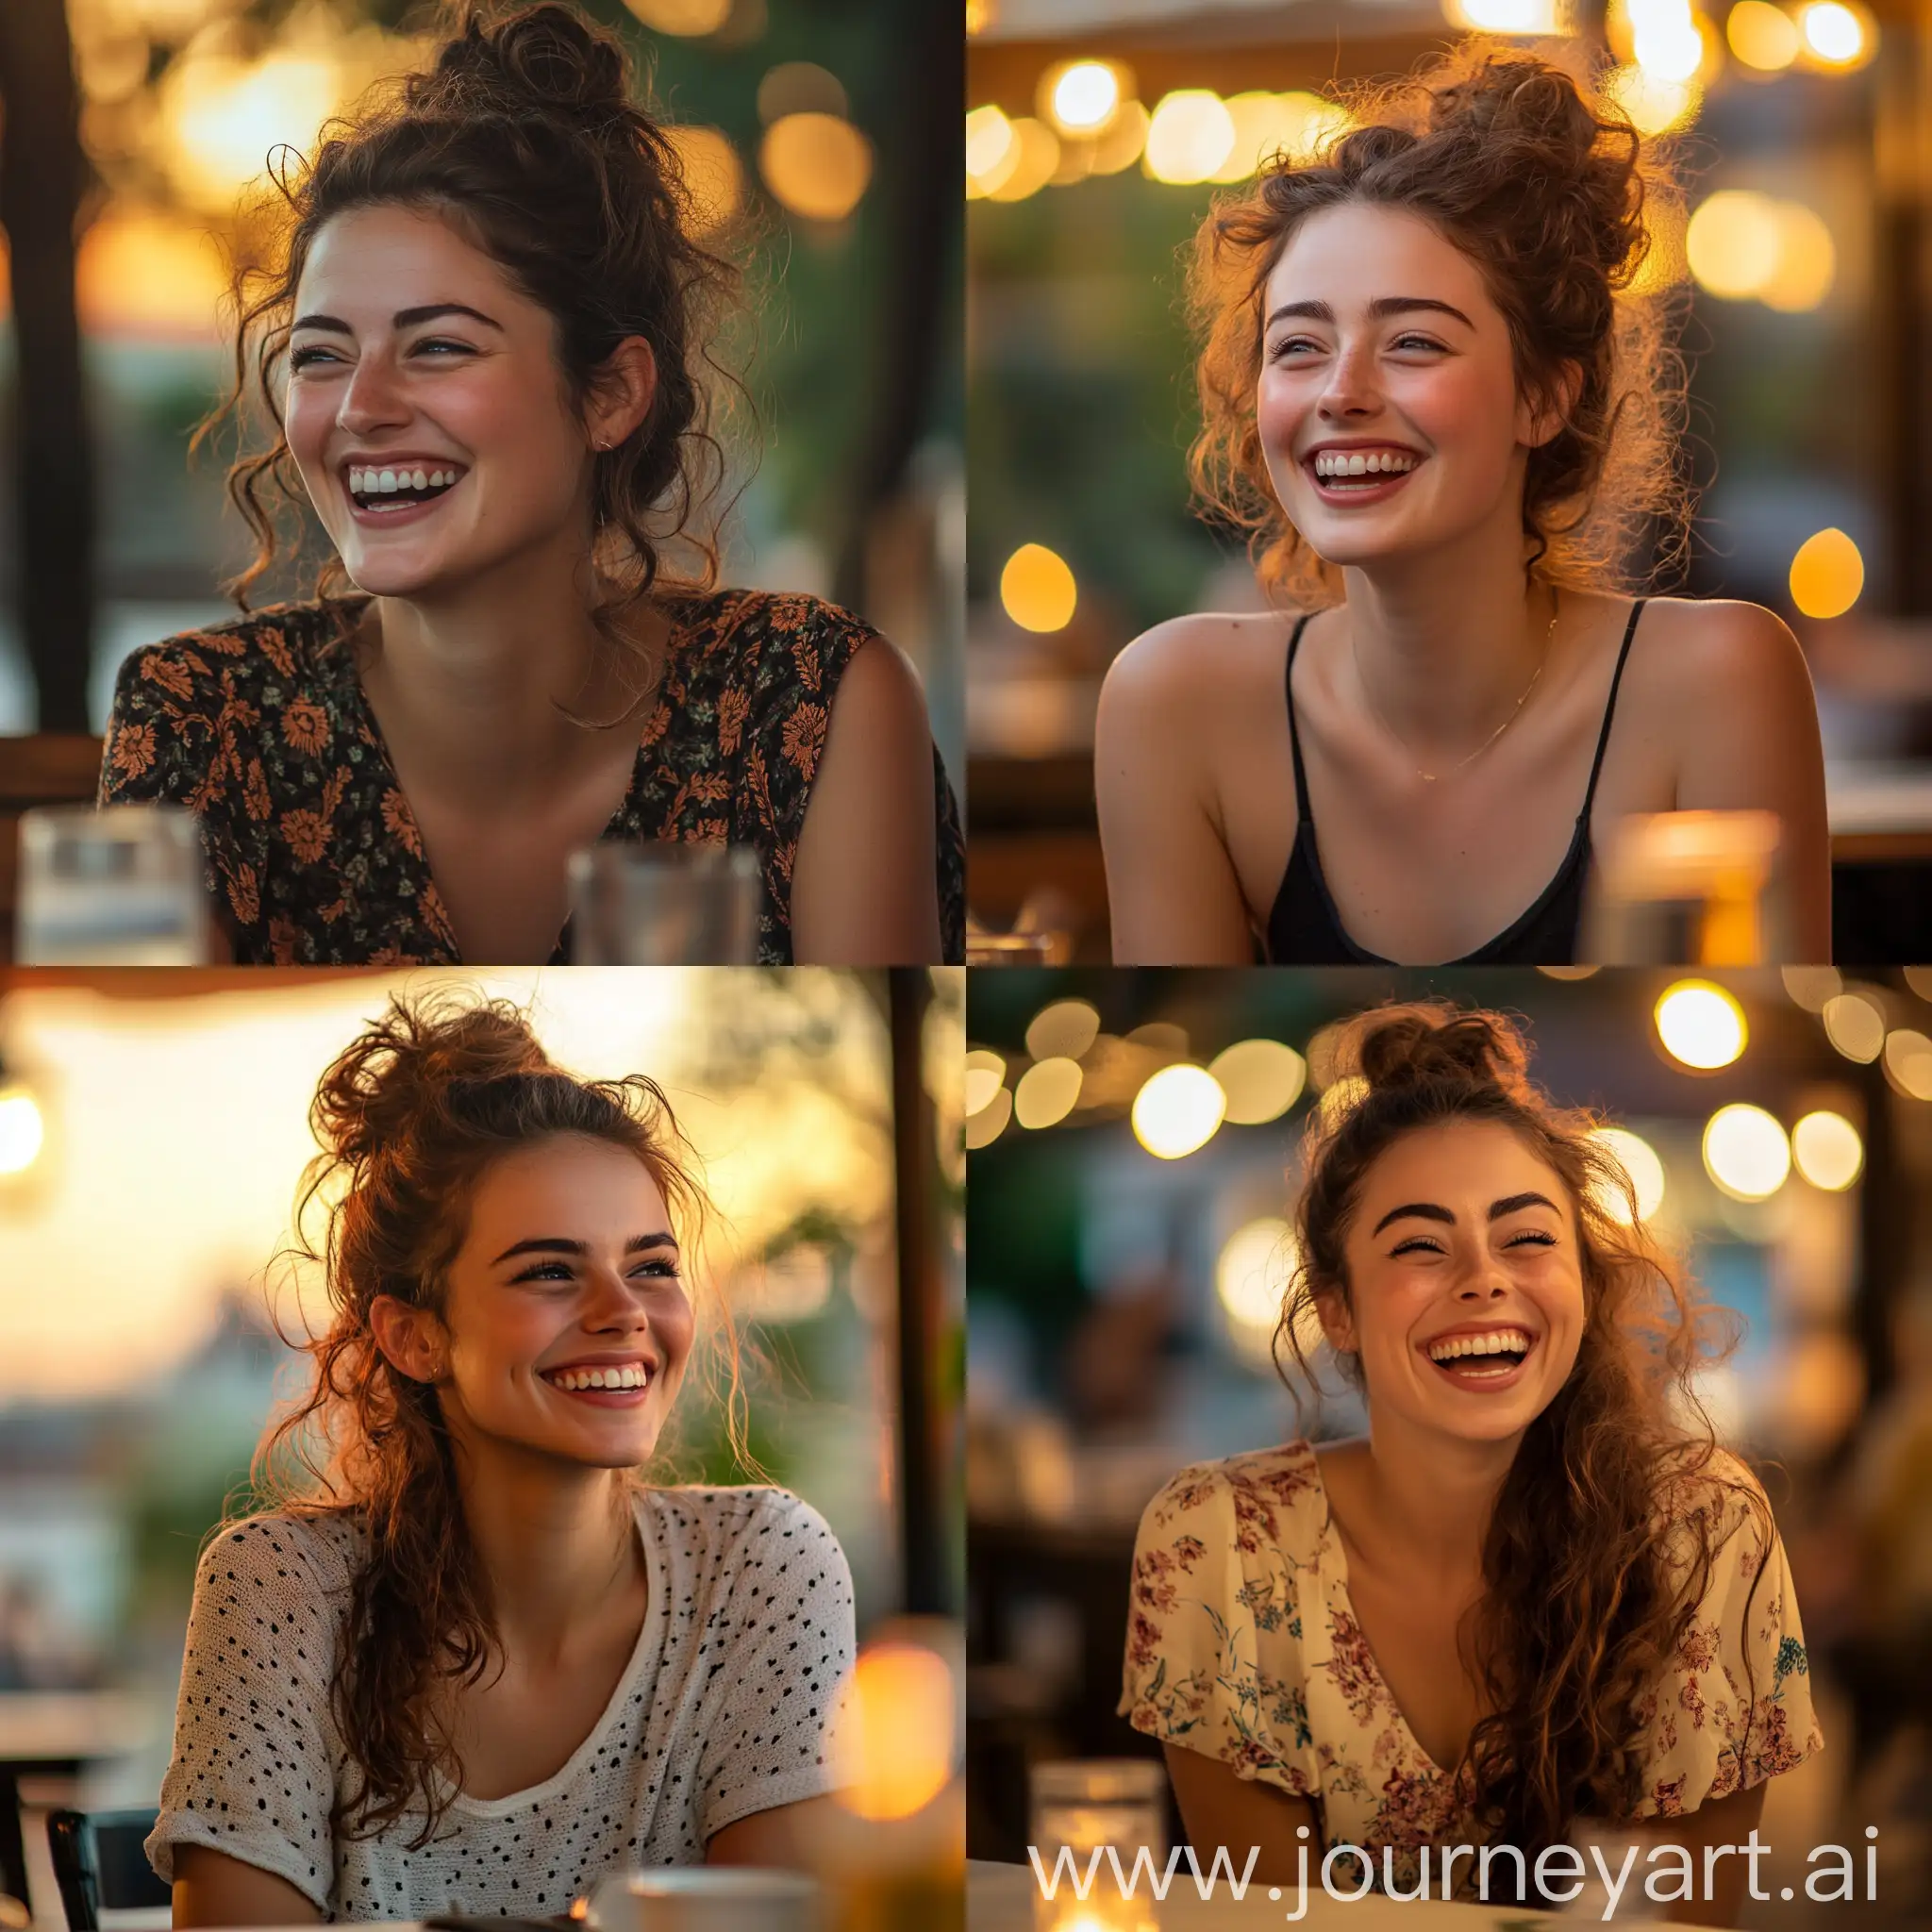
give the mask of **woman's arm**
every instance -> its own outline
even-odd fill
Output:
[[[1255,955],[1247,909],[1235,868],[1212,818],[1194,755],[1200,743],[1202,667],[1193,646],[1195,620],[1180,619],[1142,635],[1117,658],[1103,685],[1096,725],[1095,781],[1100,832],[1106,864],[1114,961],[1119,964],[1253,964]]]
[[[175,1928],[227,1926],[274,1926],[320,1923],[322,1915],[313,1903],[287,1880],[201,1844],[182,1843],[174,1847],[173,1922]]]
[[[1782,915],[1781,959],[1822,963],[1831,957],[1830,852],[1823,757],[1815,696],[1801,647],[1786,625],[1769,610],[1747,603],[1720,602],[1695,606],[1696,623],[1686,626],[1671,711],[1678,735],[1678,808],[1765,808],[1776,814],[1782,825],[1777,909]]]
[[[1260,1780],[1242,1780],[1227,1763],[1165,1741],[1163,1752],[1187,1836],[1202,1873],[1210,1871],[1215,1850],[1224,1846],[1237,1876],[1244,1872],[1251,1850],[1259,1849],[1251,1878],[1257,1883],[1289,1886],[1301,1882],[1300,1851],[1305,1845],[1309,1855],[1309,1872],[1318,1871],[1323,1847],[1319,1823],[1312,1802]]]
[[[887,640],[873,636],[854,653],[839,681],[827,733],[797,845],[791,898],[793,956],[797,963],[857,965],[938,963],[942,956],[938,904],[932,737],[921,688],[909,665]]]
[[[722,1828],[708,1841],[705,1862],[711,1865],[761,1866],[798,1870],[812,1870],[824,1841],[824,1824],[837,1807],[830,1797],[820,1797],[775,1807],[747,1815]]]

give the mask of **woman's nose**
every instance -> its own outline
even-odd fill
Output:
[[[1378,401],[1374,385],[1372,358],[1366,347],[1343,345],[1332,361],[1319,405],[1325,415],[1354,417],[1374,412]]]
[[[340,426],[354,433],[363,433],[375,428],[390,426],[407,418],[408,412],[393,371],[385,356],[367,353],[358,360],[344,390],[339,414]]]

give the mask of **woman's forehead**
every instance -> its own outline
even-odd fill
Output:
[[[1494,314],[1479,267],[1424,218],[1406,210],[1369,203],[1352,202],[1316,211],[1300,222],[1270,275],[1265,288],[1266,314],[1284,303],[1324,302],[1340,316],[1365,310],[1373,303],[1415,299],[1448,302],[1475,319],[1474,304]]]
[[[1362,1209],[1383,1200],[1427,1201],[1453,1208],[1473,1201],[1480,1206],[1529,1192],[1542,1193],[1560,1210],[1569,1206],[1569,1190],[1558,1173],[1515,1129],[1498,1121],[1455,1120],[1411,1130],[1398,1137],[1377,1156],[1364,1175],[1358,1198]]]
[[[500,307],[525,302],[499,264],[433,212],[386,205],[350,209],[330,219],[316,235],[304,263],[297,296],[297,313],[321,308],[350,320],[387,320],[392,312],[450,301],[483,307],[480,297]]]

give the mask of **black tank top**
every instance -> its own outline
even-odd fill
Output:
[[[1269,958],[1275,964],[1392,964],[1356,944],[1343,928],[1322,871],[1294,711],[1291,681],[1293,664],[1307,615],[1297,622],[1287,652],[1287,703],[1299,816],[1289,863],[1267,923]],[[1618,690],[1644,599],[1632,605],[1616,664],[1591,773],[1572,841],[1558,870],[1536,901],[1502,933],[1452,964],[1566,964],[1574,961],[1591,859],[1589,828],[1593,798],[1609,737]]]

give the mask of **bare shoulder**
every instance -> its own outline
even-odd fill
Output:
[[[1631,668],[1665,702],[1703,707],[1804,689],[1808,695],[1809,680],[1802,648],[1787,624],[1774,611],[1748,601],[1724,599],[1652,598],[1645,604],[1641,625],[1649,631],[1650,649],[1633,652]]]
[[[1168,620],[1141,634],[1119,654],[1107,675],[1102,707],[1140,710],[1156,708],[1166,713],[1179,704],[1194,714],[1249,701],[1257,684],[1279,680],[1286,619],[1280,613],[1194,613]]]
[[[877,632],[870,632],[854,651],[839,682],[838,703],[844,710],[884,723],[925,725],[926,718],[924,689],[908,659],[893,642]]]

